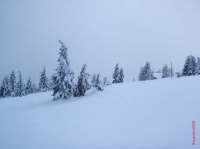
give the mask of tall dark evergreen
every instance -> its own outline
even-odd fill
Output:
[[[143,67],[142,68],[141,66],[139,75],[138,80],[141,81],[142,81],[142,79]]]
[[[1,90],[0,91],[1,97],[6,97],[6,77],[4,77],[4,78],[1,85]]]
[[[25,90],[26,94],[30,94],[33,93],[32,82],[30,76],[27,82]]]
[[[120,79],[119,77],[120,83],[122,83],[124,82],[124,77],[123,70],[121,67],[120,72]]]
[[[98,73],[97,75],[95,83],[95,86],[94,86],[98,91],[102,91],[103,90],[101,85],[100,76]]]
[[[16,72],[12,71],[10,77],[10,84],[11,96],[14,97],[16,96],[17,88],[16,78],[15,73]]]
[[[42,72],[40,76],[39,89],[41,91],[45,92],[49,90],[50,89],[49,84],[49,80],[46,75],[46,72],[45,67],[44,67]]]
[[[17,96],[22,96],[26,95],[25,90],[25,85],[23,84],[21,72],[19,72],[19,78],[17,84],[17,93],[16,91]]]
[[[114,79],[112,83],[116,84],[114,83],[120,83],[120,70],[118,64],[117,64],[114,71],[113,75],[113,79]]]
[[[67,51],[68,49],[65,45],[60,39],[59,42],[61,44],[61,48],[58,50],[60,50],[59,55],[58,64],[59,62],[57,69],[56,68],[56,73],[52,76],[53,86],[54,86],[53,91],[54,100],[61,99],[59,98],[67,99],[73,96],[73,82],[74,74],[70,68],[70,63],[69,63]]]
[[[10,80],[8,76],[6,76],[5,80],[6,78],[5,82],[6,80],[6,84],[5,91],[6,97],[10,97],[11,95],[11,89]]]
[[[78,82],[76,88],[77,86],[77,88],[76,92],[77,90],[76,96],[84,96],[86,91],[89,89],[90,89],[91,86],[88,82],[88,80],[90,76],[87,72],[86,74],[86,66],[88,65],[84,64],[81,71],[79,76],[78,78]]]
[[[167,65],[166,64],[163,66],[162,73],[162,78],[165,78],[170,77],[170,72],[171,72]]]
[[[182,75],[184,76],[188,76],[195,75],[196,65],[196,58],[194,56],[190,55],[189,55],[186,60],[184,66],[183,70],[182,71]]]
[[[141,70],[139,77],[140,81],[143,81],[155,79],[154,78],[153,74],[151,70],[150,62],[147,62],[144,68],[142,69]]]
[[[195,72],[196,75],[200,75],[200,57],[197,57],[197,60]]]
[[[93,87],[95,86],[96,78],[96,74],[93,74],[92,80],[91,83]]]

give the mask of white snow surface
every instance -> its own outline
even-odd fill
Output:
[[[95,91],[95,94],[92,90],[88,91],[86,96],[67,100],[52,101],[52,92],[38,93],[22,97],[8,98],[0,99],[0,149],[200,149],[200,143],[200,76],[193,76],[191,77],[158,79],[158,80],[117,84],[111,86],[107,86],[102,92]],[[196,145],[192,147],[192,123],[193,119],[196,123]]]

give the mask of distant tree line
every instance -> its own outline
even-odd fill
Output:
[[[194,56],[190,55],[186,58],[184,66],[182,70],[182,72],[176,72],[176,77],[182,77],[187,76],[200,75],[200,57],[197,57],[197,60]],[[147,62],[145,66],[146,67],[141,67],[139,75],[139,81],[153,80],[157,78],[155,76],[154,78],[154,73],[151,69],[150,62]],[[174,69],[169,67],[165,64],[162,69],[162,72],[159,68],[159,72],[158,70],[157,73],[162,73],[162,78],[166,78],[175,76],[174,75]]]
[[[16,76],[14,70],[11,72],[10,76],[5,76],[2,82],[0,89],[0,97],[19,97],[27,95],[32,93],[43,92],[48,91],[52,89],[48,79],[46,75],[45,66],[40,76],[39,88],[37,88],[35,84],[32,82],[30,76],[28,79],[26,84],[24,83],[23,82],[22,75],[20,71],[18,73],[18,79],[16,79]]]
[[[63,42],[59,40],[61,46],[59,50],[58,67],[56,68],[56,72],[52,76],[50,80],[47,78],[45,66],[41,73],[38,88],[36,86],[31,80],[31,78],[29,77],[26,84],[23,82],[22,75],[20,71],[18,73],[18,80],[16,77],[14,69],[9,76],[5,76],[0,87],[0,97],[19,97],[34,93],[40,92],[44,92],[48,91],[53,90],[54,100],[63,99],[68,99],[72,97],[76,97],[85,96],[86,91],[92,88],[98,91],[102,91],[105,86],[111,85],[110,80],[109,82],[105,76],[101,82],[100,74],[94,74],[91,81],[91,85],[89,82],[90,74],[86,72],[87,64],[83,64],[78,79],[77,83],[73,82],[74,77],[74,73],[70,67],[70,63],[68,57],[68,52],[67,54],[68,49]],[[182,72],[176,72],[177,77],[187,76],[198,75],[200,74],[200,59],[198,56],[197,59],[193,56],[189,55],[186,60]],[[151,70],[150,62],[146,62],[145,66],[140,69],[139,77],[139,81],[153,80],[157,79],[154,75],[154,71]],[[113,74],[112,78],[113,78],[112,84],[123,83],[124,81],[124,73],[122,68],[119,68],[119,64],[116,64]],[[162,74],[162,78],[174,77],[174,73],[173,68],[170,68],[165,64],[162,69],[157,72]],[[134,77],[132,81],[135,81]]]

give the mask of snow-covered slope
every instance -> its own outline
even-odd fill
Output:
[[[51,92],[34,94],[19,98],[8,98],[0,99],[0,149],[191,149],[200,149],[200,140],[199,142],[200,132],[199,126],[200,120],[200,76],[194,76],[192,77],[159,79],[154,81],[134,82],[113,85],[106,87],[103,92],[95,92],[89,91],[85,97],[75,98],[68,100],[52,101]],[[192,147],[192,120],[196,121],[196,145]]]

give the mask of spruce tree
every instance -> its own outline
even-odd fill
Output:
[[[200,57],[197,57],[197,60],[195,72],[196,75],[200,75]]]
[[[138,80],[141,81],[142,81],[142,79],[143,67],[142,68],[141,66],[139,75]]]
[[[95,86],[96,76],[96,74],[93,74],[92,80],[91,83],[93,87]]]
[[[196,65],[196,58],[194,56],[190,55],[189,55],[186,60],[184,66],[183,70],[182,71],[182,75],[184,76],[188,76],[195,75]]]
[[[170,70],[166,64],[163,66],[162,73],[162,78],[165,78],[170,77]]]
[[[16,96],[17,89],[16,78],[15,73],[16,72],[12,71],[10,77],[10,86],[11,92],[11,96],[14,97]]]
[[[120,83],[120,72],[118,64],[117,64],[114,71],[113,75],[113,79],[114,79],[112,83],[115,84],[116,83]]]
[[[5,91],[6,97],[10,97],[11,95],[11,89],[10,80],[8,76],[6,76],[5,80],[6,78],[5,82],[6,80],[6,84]]]
[[[141,75],[141,79],[140,77],[141,81],[152,80],[154,78],[153,75],[153,74],[151,70],[150,62],[147,62],[145,66],[142,70]]]
[[[119,77],[120,83],[122,83],[124,82],[123,78],[124,79],[123,69],[121,67],[120,72],[120,79]]]
[[[19,72],[19,78],[17,84],[17,93],[16,91],[17,96],[22,96],[26,95],[25,90],[24,84],[23,84],[21,72]]]
[[[32,82],[30,76],[27,82],[25,90],[26,94],[30,94],[33,93]]]
[[[41,91],[45,92],[49,90],[50,89],[49,86],[49,80],[46,75],[46,72],[45,67],[44,67],[42,72],[40,76],[39,89]]]
[[[76,96],[84,96],[86,91],[89,89],[90,89],[91,86],[90,85],[88,82],[88,80],[90,76],[87,72],[86,74],[86,66],[88,65],[84,64],[80,73],[79,77],[78,78],[78,82],[76,88],[77,86],[77,92],[79,93],[76,93]]]
[[[1,89],[0,94],[1,92],[1,97],[6,97],[6,77],[4,77],[4,78],[1,85]]]
[[[60,49],[58,62],[59,64],[56,70],[56,73],[52,76],[53,86],[54,86],[53,91],[54,100],[60,99],[61,98],[68,99],[73,96],[73,82],[74,74],[70,68],[70,63],[69,63],[67,51],[68,49],[65,45],[60,39],[59,42],[61,44],[61,48]]]
[[[98,91],[102,91],[103,90],[101,86],[100,75],[98,73],[96,79],[95,83],[95,87]]]

